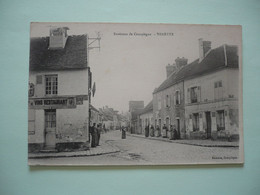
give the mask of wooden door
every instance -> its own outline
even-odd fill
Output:
[[[211,113],[209,112],[205,112],[206,118],[206,127],[207,139],[211,138]]]
[[[50,109],[52,110],[45,110],[45,148],[49,148],[50,149],[55,148],[56,140],[56,110]]]

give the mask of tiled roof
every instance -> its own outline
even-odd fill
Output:
[[[141,112],[140,114],[144,114],[150,112],[154,111],[153,110],[153,101],[150,101],[146,106]]]
[[[57,70],[78,69],[82,69],[87,68],[87,37],[84,35],[79,35],[75,36],[69,36],[64,49],[58,49],[52,50],[48,49],[49,47],[49,37],[31,38],[30,45],[30,71],[51,70]]]
[[[198,59],[189,64],[184,66],[177,72],[171,74],[159,87],[155,89],[153,93],[156,93],[161,91],[171,86],[184,80],[192,78],[216,71],[216,70],[226,68],[239,68],[238,61],[237,46],[224,45],[223,45],[219,47],[211,50],[209,52],[201,62],[200,63]]]

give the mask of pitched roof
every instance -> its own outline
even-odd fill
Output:
[[[153,101],[150,101],[146,106],[141,112],[140,114],[144,114],[150,112],[154,111],[153,110]]]
[[[171,74],[159,87],[155,89],[153,93],[156,93],[161,91],[171,86],[184,80],[189,79],[209,73],[213,72],[219,69],[228,68],[239,68],[238,61],[237,46],[223,45],[219,47],[211,50],[209,52],[201,62],[199,62],[199,59],[196,60],[187,65],[183,66],[180,70]]]
[[[76,36],[68,36],[68,38],[64,49],[60,49],[52,50],[48,49],[49,47],[49,37],[31,38],[30,43],[30,71],[51,70],[57,70],[78,69],[82,69],[87,68],[87,37],[84,35],[78,35]]]
[[[99,109],[98,111],[92,104],[89,104],[90,109],[94,111],[99,113]]]

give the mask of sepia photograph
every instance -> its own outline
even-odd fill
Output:
[[[142,165],[178,165],[201,164],[244,164],[242,93],[242,27],[238,25],[165,24],[137,23],[62,23],[32,22],[30,28],[30,45],[28,89],[28,165],[33,166],[81,166]]]

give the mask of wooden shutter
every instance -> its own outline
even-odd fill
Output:
[[[190,88],[188,88],[187,91],[187,103],[191,103],[190,96]]]
[[[36,78],[36,84],[42,84],[42,75],[37,75]]]

